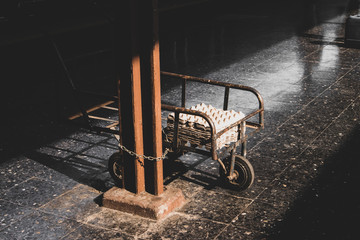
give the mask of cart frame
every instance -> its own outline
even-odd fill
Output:
[[[163,75],[176,78],[182,81],[182,86],[181,107],[177,107],[169,105],[162,104],[162,110],[174,112],[175,116],[173,142],[168,142],[164,141],[163,143],[165,147],[171,149],[175,152],[180,152],[184,151],[195,152],[211,156],[213,160],[218,161],[224,171],[223,173],[230,181],[235,178],[234,173],[234,169],[236,158],[236,150],[239,145],[241,146],[241,157],[246,161],[246,165],[249,165],[246,159],[246,153],[247,139],[254,134],[264,128],[264,104],[263,99],[259,92],[255,89],[247,86],[236,84],[222,82],[201,78],[166,72],[161,72]],[[259,108],[247,115],[243,118],[231,124],[224,129],[218,132],[215,132],[215,126],[209,116],[202,112],[185,108],[186,104],[186,87],[188,82],[196,82],[216,86],[224,87],[223,110],[228,110],[228,106],[230,94],[230,89],[246,91],[253,93],[257,97]],[[181,113],[203,117],[209,125],[210,129],[210,136],[209,140],[211,144],[210,151],[190,146],[190,147],[180,143],[179,134],[179,116]],[[237,126],[239,130],[238,132],[237,141],[219,150],[217,150],[216,140],[229,130]],[[226,167],[222,159],[226,155],[230,153],[230,166]],[[253,117],[258,115],[258,122],[248,121]],[[249,133],[244,132],[246,128],[254,129]],[[249,166],[252,172],[252,166]]]

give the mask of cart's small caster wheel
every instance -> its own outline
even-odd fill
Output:
[[[114,181],[115,185],[119,187],[123,187],[124,168],[123,158],[120,152],[115,152],[117,153],[112,154],[108,161],[108,170],[110,174]]]
[[[169,151],[168,155],[170,159],[175,159],[179,157],[185,153],[187,151],[182,150],[181,147],[185,145],[185,142],[184,141],[179,139],[177,145],[176,149],[173,149],[173,148]]]
[[[240,191],[241,190],[245,190],[247,189],[253,184],[254,180],[254,171],[252,166],[248,160],[244,157],[239,155],[235,155],[234,174],[231,176],[228,175],[230,170],[231,156],[227,157],[223,161],[227,171],[226,175],[224,170],[220,165],[219,170],[220,176],[223,181],[229,185],[229,187]]]

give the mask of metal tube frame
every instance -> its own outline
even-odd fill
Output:
[[[176,78],[182,80],[182,90],[181,107],[172,106],[170,105],[162,104],[162,109],[176,113],[175,114],[175,124],[173,144],[171,147],[177,149],[200,153],[211,156],[213,160],[217,160],[226,171],[221,159],[227,153],[231,152],[230,177],[233,171],[235,159],[235,152],[237,147],[241,144],[241,155],[245,157],[246,155],[246,140],[254,134],[264,128],[264,104],[263,99],[259,92],[255,89],[247,86],[237,84],[227,83],[201,78],[179,74],[166,72],[162,71],[161,74],[165,76]],[[217,133],[216,134],[214,124],[208,115],[198,111],[187,109],[185,108],[186,100],[186,83],[190,81],[217,86],[221,86],[225,88],[224,96],[223,109],[227,111],[229,98],[230,89],[233,89],[247,91],[253,93],[257,98],[259,105],[258,109],[245,116],[244,118],[234,123]],[[182,146],[178,144],[179,140],[178,138],[179,128],[179,114],[182,113],[203,117],[210,126],[210,136],[209,141],[205,143],[211,142],[211,150],[209,151],[186,146]],[[225,148],[222,152],[217,152],[216,140],[226,132],[237,125],[239,129],[238,136],[238,141]],[[247,120],[257,115],[258,115],[259,119],[258,123]],[[245,133],[245,128],[250,128],[254,130],[249,133]]]

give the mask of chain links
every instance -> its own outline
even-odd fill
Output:
[[[161,157],[157,157],[142,155],[140,155],[128,149],[124,146],[120,144],[120,139],[118,135],[115,135],[116,140],[117,138],[119,148],[124,151],[128,153],[130,155],[135,157],[136,158],[140,158],[152,161],[160,161],[164,159],[165,159],[166,155],[169,153],[170,149],[166,148],[162,156]],[[164,130],[161,131],[164,133],[166,140],[168,140],[168,138]]]
[[[169,149],[165,149],[165,150],[162,156],[160,157],[155,157],[143,155],[140,155],[128,149],[124,146],[120,144],[119,143],[119,148],[124,151],[128,153],[128,154],[137,158],[141,158],[152,161],[160,161],[164,159],[168,153],[169,151]]]

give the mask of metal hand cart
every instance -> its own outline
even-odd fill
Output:
[[[181,107],[164,104],[162,104],[162,111],[172,112],[175,118],[173,132],[169,132],[167,127],[163,128],[163,144],[165,153],[169,151],[173,153],[194,152],[210,156],[220,164],[219,171],[221,179],[230,186],[238,190],[244,190],[250,187],[254,180],[254,171],[252,166],[246,158],[246,151],[247,139],[259,131],[264,127],[264,105],[263,100],[258,91],[251,87],[178,74],[166,72],[161,72],[162,76],[167,77],[181,81]],[[210,117],[202,112],[186,108],[186,90],[188,82],[194,82],[202,84],[220,87],[224,88],[223,110],[228,110],[230,94],[230,90],[244,91],[252,93],[257,99],[258,103],[258,107],[241,119],[230,124],[220,131],[216,131],[214,123]],[[119,130],[117,96],[100,96],[96,93],[82,91],[76,88],[64,61],[55,43],[53,42],[58,57],[67,79],[71,85],[76,100],[85,95],[103,99],[102,103],[87,109],[79,105],[80,112],[68,118],[68,119],[96,132],[105,132],[117,135]],[[186,114],[201,117],[208,123],[210,129],[208,137],[200,139],[197,144],[193,144],[182,137],[179,130],[180,129],[179,118],[180,114]],[[108,169],[115,182],[122,185],[123,177],[122,158],[119,153],[115,153],[110,158],[108,164]],[[217,142],[225,133],[237,126],[236,137],[236,141],[227,144],[221,148],[217,147]],[[237,153],[237,147],[240,147],[240,154]],[[168,134],[172,134],[172,140],[169,139]],[[256,121],[251,120],[257,117]],[[207,145],[207,149],[203,148]]]
[[[235,84],[227,83],[206,79],[166,72],[162,72],[162,75],[174,78],[182,81],[182,86],[181,107],[177,107],[169,105],[162,104],[162,110],[173,112],[175,116],[174,127],[170,129],[170,132],[165,130],[163,143],[164,147],[174,152],[180,153],[184,151],[195,152],[211,156],[213,160],[219,161],[220,166],[219,171],[221,179],[231,187],[240,190],[244,190],[250,187],[254,180],[254,171],[252,166],[246,158],[246,151],[247,139],[259,131],[264,127],[264,105],[263,100],[258,91],[251,87]],[[230,89],[250,92],[255,95],[258,101],[258,108],[251,112],[241,119],[235,122],[230,124],[221,130],[217,132],[213,121],[208,115],[202,112],[185,108],[186,102],[186,87],[188,82],[195,82],[206,85],[218,86],[224,88],[223,110],[227,110],[229,105]],[[201,136],[202,139],[195,144],[180,134],[180,114],[184,114],[198,116],[204,119],[208,124],[210,128],[210,135],[207,139]],[[219,148],[217,140],[231,129],[233,129],[237,126],[237,132],[236,141],[227,144],[223,147]],[[172,136],[171,140],[165,135],[169,132]],[[249,120],[258,116],[257,122]],[[241,147],[240,154],[237,153],[237,147]],[[203,148],[207,145],[209,150]]]

